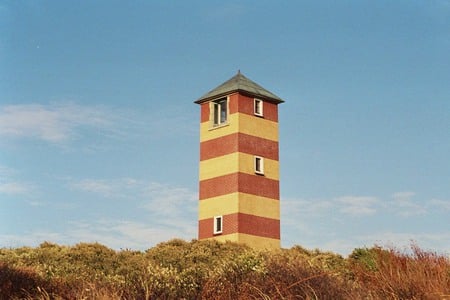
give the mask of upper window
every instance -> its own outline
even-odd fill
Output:
[[[264,160],[263,158],[258,156],[254,156],[254,165],[255,173],[258,174],[263,175],[264,173]]]
[[[213,110],[213,124],[214,126],[218,126],[226,123],[227,121],[228,111],[227,102],[227,98],[222,98],[220,99],[212,102]]]
[[[263,101],[258,99],[254,99],[254,114],[258,116],[263,116]]]
[[[215,216],[214,219],[214,227],[213,232],[214,234],[218,234],[222,233],[223,227],[223,217],[221,216]]]

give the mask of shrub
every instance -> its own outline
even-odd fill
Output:
[[[379,247],[355,249],[347,260],[334,253],[305,249],[299,246],[275,251],[260,251],[234,243],[220,243],[216,241],[186,241],[175,239],[158,245],[144,252],[128,250],[115,251],[97,243],[81,243],[74,246],[61,246],[46,242],[35,248],[0,249],[0,299],[287,299],[445,299],[450,293],[450,259],[436,253],[423,251],[414,244],[409,251],[402,251],[392,248],[384,249]]]
[[[4,263],[0,263],[0,299],[5,299],[24,298],[30,296],[38,295],[41,291],[46,290],[51,291],[52,288],[49,282],[44,279],[31,267],[13,267],[9,266]]]
[[[359,285],[367,290],[371,296],[380,299],[429,299],[442,297],[450,294],[450,261],[443,256],[433,252],[427,252],[422,250],[416,245],[412,243],[410,253],[406,253],[397,249],[393,248],[385,250],[380,247],[376,247],[369,249],[355,251],[350,258],[352,266],[352,270]]]

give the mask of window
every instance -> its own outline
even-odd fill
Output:
[[[228,115],[227,108],[227,98],[223,98],[212,102],[213,108],[213,126],[218,126],[226,123],[227,121],[227,113]]]
[[[254,99],[254,114],[258,116],[263,116],[263,101],[258,99]]]
[[[222,233],[223,225],[223,217],[221,216],[215,216],[214,219],[214,227],[213,232],[214,234],[218,234]]]
[[[264,173],[264,159],[262,157],[256,156],[254,158],[254,165],[255,173],[258,174],[263,175]]]

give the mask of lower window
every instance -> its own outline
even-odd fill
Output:
[[[254,169],[256,174],[264,175],[264,160],[263,158],[258,156],[254,156]]]
[[[215,216],[214,219],[214,227],[213,232],[214,234],[218,234],[222,233],[223,225],[223,217],[221,216]]]

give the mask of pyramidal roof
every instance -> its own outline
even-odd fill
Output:
[[[246,77],[239,71],[234,77],[233,77],[207,93],[194,102],[199,104],[212,99],[227,95],[233,92],[242,92],[249,95],[268,100],[277,104],[284,102],[282,99],[277,96]]]

